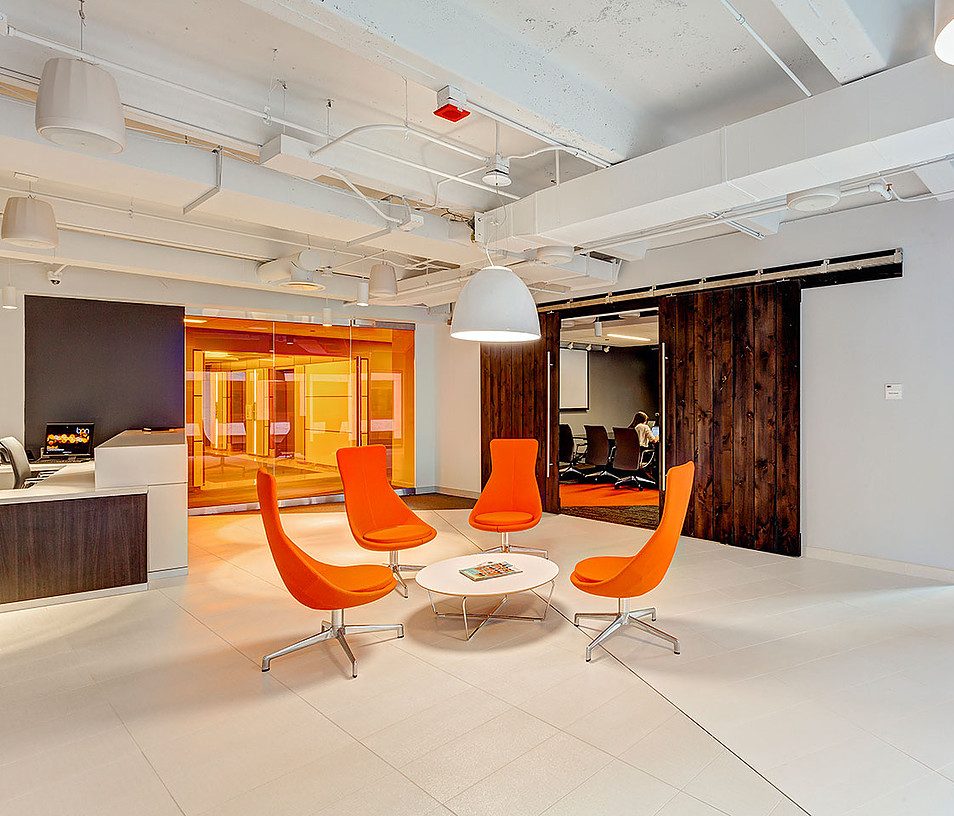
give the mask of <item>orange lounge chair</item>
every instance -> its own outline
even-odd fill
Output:
[[[672,644],[675,655],[680,653],[678,639],[641,619],[647,616],[656,621],[656,608],[630,610],[630,599],[646,594],[661,583],[672,561],[686,515],[691,494],[694,474],[694,464],[689,462],[672,468],[667,472],[665,502],[661,520],[656,530],[641,550],[633,556],[603,556],[584,559],[577,564],[570,580],[576,587],[589,594],[618,599],[617,613],[577,613],[574,623],[578,626],[582,618],[612,618],[608,626],[586,647],[586,660],[590,662],[593,650],[626,625],[632,624]]]
[[[518,552],[540,554],[547,558],[547,553],[544,549],[510,546],[509,533],[527,530],[537,525],[542,516],[542,506],[535,470],[539,443],[534,439],[495,439],[490,442],[492,472],[469,516],[469,524],[476,529],[501,533],[501,544],[485,552]]]
[[[388,482],[386,464],[386,449],[382,444],[358,447],[342,448],[337,451],[337,460],[344,491],[346,511],[352,533],[358,544],[367,550],[389,553],[389,568],[396,579],[398,591],[407,599],[408,595],[407,585],[401,575],[401,571],[419,571],[422,566],[399,563],[400,551],[421,545],[435,538],[436,530],[418,517],[397,494]]]
[[[276,479],[262,469],[257,475],[257,491],[268,543],[277,568],[287,589],[295,599],[311,609],[331,611],[331,621],[323,621],[321,632],[265,656],[262,660],[262,672],[269,672],[271,660],[327,640],[337,639],[352,664],[352,677],[357,677],[355,658],[346,640],[346,635],[369,632],[396,631],[399,638],[404,636],[403,624],[371,625],[344,625],[344,610],[372,602],[388,594],[394,589],[396,581],[387,567],[374,565],[335,566],[318,561],[307,555],[288,538],[282,527],[277,500]]]

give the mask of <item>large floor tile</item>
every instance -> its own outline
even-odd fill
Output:
[[[602,816],[653,816],[679,793],[677,789],[642,771],[619,760],[613,760],[546,810],[546,816],[579,816],[583,814],[598,814]]]

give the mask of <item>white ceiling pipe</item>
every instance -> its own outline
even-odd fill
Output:
[[[0,33],[20,39],[81,59],[98,66],[156,83],[179,92],[189,94],[272,123],[283,126],[324,139],[332,139],[331,135],[323,131],[247,106],[205,92],[86,52],[82,52],[53,40],[25,32],[8,23],[5,28],[0,28]],[[494,188],[457,177],[358,143],[348,143],[352,147],[406,166],[490,192],[497,192]],[[441,141],[442,145],[452,150],[462,151],[459,145]],[[520,197],[501,193],[514,201]],[[416,135],[421,135],[423,131],[416,131]]]
[[[785,73],[806,97],[811,97],[812,93],[785,62],[781,58],[761,37],[729,0],[721,0],[722,5],[731,13],[736,20]]]
[[[312,151],[311,156],[314,158],[330,148],[343,143],[349,143],[353,137],[368,132],[395,131],[409,134],[469,157],[486,163],[490,158],[463,146],[409,125],[399,124],[371,124],[355,127]]]

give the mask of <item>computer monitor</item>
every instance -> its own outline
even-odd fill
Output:
[[[94,425],[90,423],[52,423],[46,425],[45,449],[43,453],[47,456],[92,456],[93,435]]]
[[[651,434],[654,441],[658,442],[660,437],[660,427],[657,423],[651,426]]]

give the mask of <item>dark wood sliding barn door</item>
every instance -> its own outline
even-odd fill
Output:
[[[489,477],[491,466],[489,444],[493,438],[536,438],[539,443],[537,474],[544,511],[559,512],[559,490],[557,464],[559,390],[558,385],[558,367],[560,322],[557,314],[540,314],[541,340],[530,343],[506,344],[481,344],[481,445],[482,485]]]
[[[692,459],[696,465],[695,489],[685,528],[686,534],[739,546],[794,556],[801,555],[799,517],[799,336],[800,288],[797,281],[783,281],[666,297],[659,302],[659,332],[666,351],[665,437],[667,467]]]

